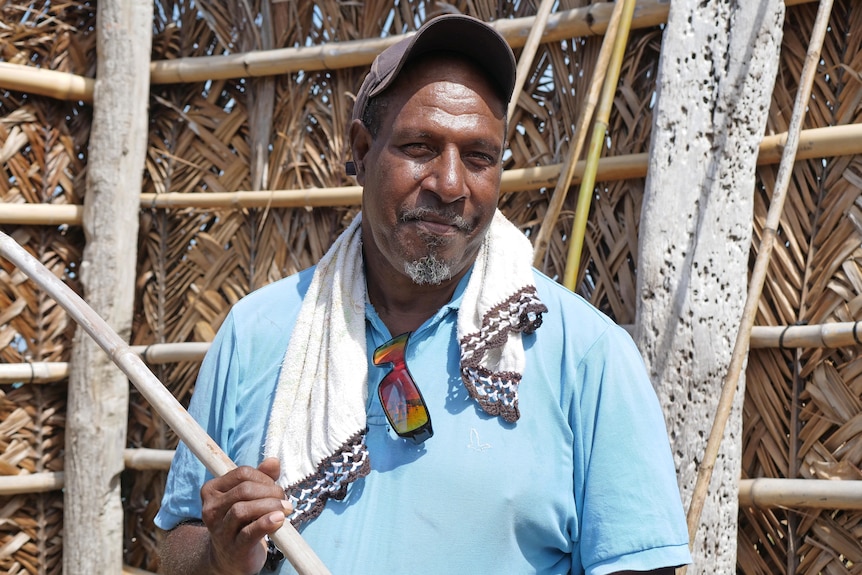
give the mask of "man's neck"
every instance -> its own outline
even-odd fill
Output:
[[[450,301],[459,282],[465,274],[466,270],[438,285],[418,285],[404,275],[397,275],[393,277],[381,277],[366,269],[366,279],[369,298],[377,313],[393,336],[410,331],[414,331]]]

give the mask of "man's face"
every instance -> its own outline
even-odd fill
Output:
[[[388,104],[376,138],[372,139],[364,127],[353,127],[361,134],[353,140],[359,181],[363,186],[363,242],[366,258],[374,258],[388,273],[405,274],[418,284],[435,284],[460,275],[472,264],[496,209],[501,176],[505,126],[505,107],[482,74],[470,65],[456,58],[428,59],[404,72],[387,93]]]

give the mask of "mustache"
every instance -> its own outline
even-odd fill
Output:
[[[445,210],[439,210],[428,207],[417,207],[405,210],[401,214],[400,218],[401,222],[418,221],[429,219],[450,225],[464,232],[471,232],[474,226],[469,221],[459,214]]]

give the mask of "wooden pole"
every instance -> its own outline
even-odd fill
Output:
[[[96,7],[96,81],[93,86],[93,114],[89,134],[83,224],[85,243],[78,275],[88,302],[114,331],[130,338],[135,293],[140,193],[148,143],[149,66],[152,40],[153,0],[101,0]],[[72,342],[66,404],[63,509],[63,571],[65,575],[85,575],[117,572],[122,568],[124,512],[119,477],[124,467],[123,456],[128,425],[129,391],[128,381],[79,327]]]
[[[595,120],[583,178],[580,187],[572,230],[569,239],[569,246],[562,284],[573,292],[576,288],[578,270],[597,170],[599,158],[603,147],[611,109],[616,92],[634,11],[635,0],[623,0],[624,6],[620,19],[619,28],[615,36],[613,50],[606,79],[603,85],[600,101]]]
[[[507,111],[507,118],[510,125],[511,123],[518,100],[526,80],[527,74],[531,67],[543,33],[546,27],[548,19],[554,0],[542,0],[535,16],[534,23],[530,30],[528,37],[520,56],[517,67],[515,85],[513,91],[513,95],[509,103]]]
[[[725,427],[731,412],[733,400],[743,365],[747,357],[751,333],[770,258],[796,157],[800,134],[812,88],[832,6],[832,0],[821,0],[812,34],[804,62],[799,89],[795,102],[788,131],[787,141],[782,155],[778,173],[750,283],[742,318],[735,342],[727,375],[723,384],[716,413],[696,482],[687,516],[690,544],[694,543],[697,529]]]
[[[553,231],[569,189],[585,142],[589,124],[592,118],[604,82],[616,37],[624,3],[619,1],[614,3],[614,9],[607,29],[605,33],[586,97],[580,115],[578,125],[574,134],[575,141],[562,167],[561,172],[534,242],[534,258],[533,265],[538,268],[542,268],[545,255]]]
[[[83,328],[130,380],[149,403],[213,475],[221,476],[236,466],[146,366],[143,362],[97,313],[70,288],[4,233],[0,231],[0,254],[14,264],[61,305],[74,320]],[[271,537],[300,574],[325,574],[329,572],[288,521]]]

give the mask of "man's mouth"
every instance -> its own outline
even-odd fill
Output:
[[[469,233],[473,228],[466,219],[457,214],[448,214],[428,208],[414,208],[403,213],[401,217],[402,222],[407,223],[416,223],[419,229],[431,234],[438,235],[450,234],[456,231],[464,233]]]

